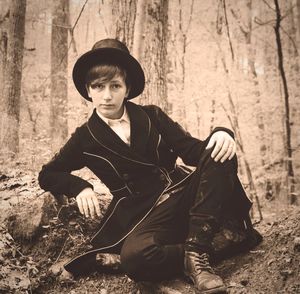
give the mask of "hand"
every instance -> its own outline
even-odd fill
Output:
[[[86,188],[80,192],[76,197],[77,204],[79,209],[80,213],[88,217],[90,216],[93,220],[95,216],[96,213],[99,217],[100,215],[100,208],[98,199],[95,193],[92,188]]]
[[[212,150],[211,156],[216,162],[220,160],[223,164],[223,162],[228,159],[231,160],[234,156],[236,153],[236,144],[234,140],[227,132],[223,131],[216,131],[211,137],[206,148],[207,149],[214,147],[213,152]]]

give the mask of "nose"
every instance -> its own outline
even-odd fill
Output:
[[[111,100],[112,98],[111,91],[109,87],[105,87],[103,94],[103,99],[106,100]]]

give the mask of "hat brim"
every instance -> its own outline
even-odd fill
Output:
[[[126,52],[122,50],[115,48],[99,48],[87,52],[80,57],[77,61],[74,66],[72,75],[75,86],[78,91],[83,97],[89,101],[92,101],[87,92],[86,87],[86,75],[89,69],[94,66],[103,63],[110,64],[115,64],[119,65],[125,69],[130,79],[130,90],[127,97],[127,100],[134,98],[141,94],[143,92],[145,84],[145,79],[144,72],[141,66],[137,60],[132,56]]]

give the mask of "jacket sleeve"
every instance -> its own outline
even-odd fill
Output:
[[[174,121],[165,113],[158,107],[154,105],[149,106],[145,106],[145,109],[150,116],[151,120],[161,134],[166,143],[168,144],[169,148],[173,150],[177,156],[181,158],[185,164],[192,166],[197,166],[201,155],[207,145],[210,138],[212,134],[218,131],[225,131],[234,137],[233,132],[227,128],[219,127],[215,128],[209,136],[203,141],[194,137],[188,132],[183,129],[178,123]]]
[[[71,174],[72,171],[81,169],[85,166],[85,162],[83,157],[83,153],[81,148],[80,137],[80,133],[78,128],[72,135],[71,137],[58,153],[54,156],[50,162],[43,166],[38,178],[40,187],[46,191],[50,191],[54,196],[60,195],[62,194],[68,197],[75,197],[85,188],[89,187],[94,188],[91,184],[77,176]]]

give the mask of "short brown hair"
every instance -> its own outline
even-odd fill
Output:
[[[118,65],[112,64],[99,64],[90,68],[87,73],[85,81],[87,86],[90,86],[91,82],[95,80],[101,78],[102,82],[107,82],[111,80],[116,76],[119,76],[123,78],[128,89],[130,88],[130,82],[126,70]]]

